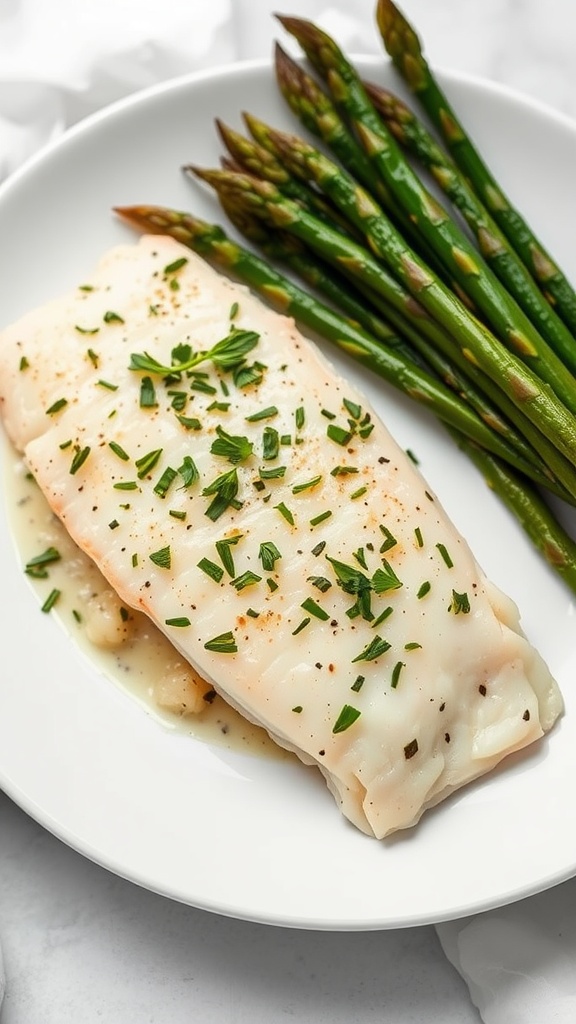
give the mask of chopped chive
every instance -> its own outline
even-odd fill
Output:
[[[53,415],[61,410],[68,404],[68,400],[65,398],[60,398],[51,405],[46,411],[46,415]]]
[[[402,670],[405,666],[403,662],[399,661],[395,665],[392,672],[391,681],[391,688],[395,689],[397,688],[400,676]]]
[[[41,607],[41,612],[48,613],[52,609],[60,597],[62,592],[58,589],[54,588],[50,593]]]
[[[238,648],[232,631],[228,631],[215,637],[204,644],[204,649],[217,653],[224,653],[228,654],[237,652]]]
[[[180,423],[185,429],[190,430],[198,431],[202,429],[202,425],[200,421],[195,417],[189,417],[182,415],[177,415],[177,419]]]
[[[112,441],[108,443],[110,448],[122,461],[130,461],[130,456],[126,452],[117,442]]]
[[[84,328],[79,325],[75,325],[75,330],[84,335],[94,335],[99,332],[99,327],[93,328]]]
[[[289,524],[293,526],[295,521],[292,513],[286,506],[284,502],[281,502],[277,505],[273,507],[278,510],[283,517]]]
[[[139,485],[136,481],[120,481],[113,484],[113,488],[119,490],[124,491],[128,491],[137,490]]]
[[[471,609],[469,599],[466,592],[460,594],[454,590],[452,590],[452,602],[449,607],[449,611],[452,611],[456,614],[462,613],[467,615]]]
[[[336,424],[330,423],[327,428],[327,436],[336,443],[342,446],[346,446],[352,438],[352,432],[346,430]]]
[[[82,449],[77,448],[70,467],[69,473],[74,476],[76,473],[86,461],[89,455],[91,450],[89,446],[87,446]]]
[[[362,415],[362,410],[361,406],[345,398],[343,400],[343,404],[346,409],[352,417],[352,418],[359,421]]]
[[[103,379],[99,379],[96,383],[96,385],[108,390],[114,392],[118,390],[118,386],[110,382]]]
[[[169,511],[169,515],[174,518],[178,520],[184,521],[187,517],[186,511],[181,510],[171,509]]]
[[[165,624],[173,627],[180,628],[187,627],[191,625],[190,619],[186,617],[173,617],[165,620]]]
[[[379,528],[385,539],[379,550],[380,553],[383,553],[389,550],[397,544],[397,540],[388,528],[383,525],[380,525]]]
[[[239,306],[238,302],[234,302],[231,307],[229,313],[229,318],[232,322],[237,316],[239,311]]]
[[[283,446],[290,446],[292,442],[292,438],[290,434],[282,434],[280,437],[280,444]]]
[[[238,464],[247,460],[253,454],[253,446],[247,437],[238,435],[229,435],[219,424],[216,428],[217,438],[213,441],[210,449],[211,453],[226,459],[234,465]]]
[[[416,650],[417,649],[421,649],[422,645],[420,643],[416,642],[410,642],[406,644],[405,645],[404,649],[408,651]]]
[[[279,450],[280,440],[278,431],[274,428],[266,425],[263,432],[263,451],[262,458],[266,461],[270,461],[274,459],[278,456]]]
[[[110,531],[118,528],[120,524],[119,524],[118,520],[114,519],[109,524],[108,523]]]
[[[170,546],[166,546],[149,555],[149,559],[157,566],[164,569],[171,569],[171,551]]]
[[[420,587],[417,593],[417,599],[421,599],[427,595],[431,589],[431,584],[429,581],[425,581]]]
[[[309,522],[312,527],[314,527],[318,525],[322,522],[331,517],[333,513],[331,510],[327,510],[310,519]]]
[[[323,621],[327,621],[330,617],[328,613],[310,597],[301,603],[301,607],[312,615]]]
[[[277,560],[282,558],[282,556],[275,544],[271,541],[265,541],[260,544],[259,555],[262,565],[264,571],[274,571],[275,563]]]
[[[144,479],[156,465],[159,460],[162,453],[162,449],[157,449],[151,451],[139,459],[136,460],[135,464],[138,471],[137,475],[139,479]]]
[[[29,361],[26,356],[22,356],[20,360],[19,367],[20,372],[22,372],[29,368]]]
[[[179,473],[171,467],[168,466],[163,472],[153,489],[154,493],[163,498],[165,498],[167,493]]]
[[[184,257],[180,257],[173,262],[164,267],[163,274],[168,275],[174,273],[178,271],[188,263],[188,258]]]
[[[158,405],[155,388],[151,376],[144,376],[140,383],[140,390],[139,403],[141,408],[153,408]]]
[[[95,368],[98,368],[99,364],[99,357],[97,353],[90,347],[87,351],[87,355],[90,360]]]
[[[341,476],[358,473],[359,471],[357,467],[341,465],[338,465],[331,470],[331,476]]]
[[[276,406],[270,406],[245,418],[247,422],[257,422],[266,419],[272,418],[278,414],[278,410]]]
[[[326,541],[321,541],[312,548],[312,553],[316,558],[321,554],[326,546]]]
[[[207,407],[206,412],[216,411],[223,412],[228,412],[230,406],[230,402],[224,402],[215,400]]]
[[[345,731],[353,725],[361,715],[361,712],[357,709],[347,704],[345,704],[341,710],[339,715],[333,727],[332,732],[337,734]]]
[[[351,689],[356,692],[360,691],[365,681],[365,677],[361,675],[358,675],[354,683],[352,684]]]
[[[443,560],[448,568],[452,568],[454,564],[448,551],[443,543],[437,543],[436,546]]]
[[[42,553],[34,557],[27,562],[25,568],[25,573],[34,578],[45,578],[49,575],[45,567],[61,559],[61,554],[55,547],[50,546]]]
[[[374,428],[374,424],[371,423],[364,427],[361,427],[358,431],[359,436],[364,440],[368,438],[372,432]]]
[[[136,568],[138,564],[138,555],[137,553],[133,553],[131,559],[131,564],[133,568]]]
[[[198,564],[197,562],[197,567],[201,570],[217,583],[221,582],[224,572],[222,568],[207,558],[202,558]]]
[[[295,425],[298,430],[302,429],[304,425],[305,421],[305,410],[303,406],[299,406],[295,411]]]
[[[276,581],[272,578],[271,577],[267,578],[266,582],[271,592],[273,592],[277,590],[278,589],[278,585]]]
[[[305,617],[299,624],[296,629],[292,631],[292,636],[296,636],[308,626],[311,620],[310,617]]]
[[[334,420],[337,416],[335,414],[326,409],[322,409],[321,411],[321,415],[330,420]]]
[[[366,561],[363,548],[359,548],[356,552],[353,552],[353,556],[364,569],[368,571],[368,567]]]
[[[322,475],[318,475],[303,483],[297,484],[292,487],[292,493],[297,494],[301,493],[307,490],[313,489],[322,479]]]
[[[326,578],[322,576],[311,576],[306,579],[322,593],[326,592],[330,589],[332,585],[331,581]]]
[[[376,628],[390,616],[393,612],[393,606],[389,606],[384,609],[372,623],[370,628]]]
[[[367,486],[362,486],[350,494],[350,499],[355,500],[359,498],[364,495],[367,491]]]
[[[171,407],[177,412],[182,412],[186,405],[188,400],[188,396],[186,392],[173,390],[168,390],[168,396],[172,398]]]
[[[106,311],[104,314],[103,319],[105,323],[119,323],[123,324],[125,321],[120,315],[113,311]]]
[[[423,539],[421,530],[418,526],[414,531],[418,547],[421,548],[423,547]]]
[[[273,479],[279,479],[283,478],[286,472],[286,466],[278,466],[270,468],[261,467],[259,470],[259,475],[262,480]]]
[[[251,608],[247,608],[246,615],[252,618],[258,618],[260,614],[259,612]]]
[[[352,659],[352,663],[360,661],[370,661],[374,660],[389,650],[391,646],[388,642],[379,636],[376,636],[364,649],[359,655]]]
[[[215,543],[216,549],[224,567],[229,576],[235,577],[235,567],[231,547],[236,545],[240,540],[242,535],[238,535],[220,540]]]
[[[232,580],[231,581],[231,585],[235,588],[237,592],[240,592],[246,588],[254,585],[261,581],[262,577],[249,570],[247,570],[238,577]]]

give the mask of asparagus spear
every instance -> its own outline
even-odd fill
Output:
[[[495,333],[514,351],[531,366],[542,379],[549,383],[567,407],[576,414],[576,379],[550,348],[512,296],[503,287],[464,233],[425,187],[407,162],[394,138],[382,122],[369,99],[355,69],[331,37],[305,19],[281,17],[281,22],[297,39],[314,65],[325,78],[333,95],[354,127],[374,165],[398,202],[418,228],[429,245],[485,317]]]
[[[437,319],[442,322],[468,358],[478,364],[520,407],[525,414],[566,458],[573,466],[576,461],[576,421],[553,393],[534,373],[501,344],[494,337],[431,272],[424,262],[411,250],[400,236],[386,220],[385,252],[381,253],[398,276],[398,280]],[[215,187],[240,196],[257,217],[293,233],[330,261],[354,271],[358,278],[398,305],[398,296],[388,289],[395,281],[368,252],[282,195],[273,185],[241,174],[188,168]],[[364,223],[373,207],[380,219],[381,212],[372,199],[355,186],[358,191],[358,213]],[[573,480],[569,485],[560,475],[562,467],[549,467],[573,494]],[[383,239],[373,236],[370,241],[380,253]],[[400,304],[405,308],[405,298],[402,290]]]
[[[572,332],[576,332],[576,293],[570,283],[519,212],[505,195],[460,122],[455,111],[434,76],[423,54],[421,44],[414,30],[392,0],[378,0],[376,16],[385,47],[408,85],[416,95],[443,138],[455,162],[469,180],[482,201],[511,243],[545,294]]]
[[[547,479],[493,431],[484,424],[474,412],[431,375],[407,359],[404,354],[385,347],[365,332],[349,324],[334,311],[300,288],[254,254],[231,240],[221,227],[204,222],[188,214],[153,206],[117,207],[116,212],[140,228],[157,233],[168,234],[247,282],[286,314],[294,317],[415,400],[426,406],[439,418],[473,439],[545,486]]]
[[[548,487],[567,499],[566,490],[557,484],[547,467],[560,459],[555,449],[493,382],[467,360],[440,325],[430,319],[423,308],[404,291],[404,313],[400,312],[367,287],[356,281],[349,275],[345,282],[339,275],[335,280],[333,268],[327,273],[305,246],[294,247],[295,239],[280,230],[272,233],[242,207],[237,196],[233,202],[225,195],[219,193],[219,200],[230,221],[249,241],[258,245],[267,257],[283,261],[307,283],[319,290],[369,333],[418,361],[418,355],[423,358],[425,368],[432,369],[443,382],[468,402],[486,424],[505,438],[527,460],[534,463],[550,477]],[[361,288],[364,300],[350,296],[351,282],[354,289]],[[565,464],[564,471],[576,482],[576,474]],[[384,316],[387,324],[373,314],[372,308]],[[398,332],[392,336],[390,325]]]
[[[572,592],[576,594],[576,544],[553,514],[534,487],[524,478],[518,475],[507,465],[457,432],[451,431],[456,443],[475,464],[482,474],[487,484],[498,496],[514,515],[531,541],[550,566],[561,576]]]
[[[397,141],[429,171],[441,189],[461,213],[474,234],[480,251],[499,279],[529,317],[539,332],[571,371],[576,374],[576,340],[545,298],[526,268],[493,218],[482,204],[464,176],[436,142],[425,126],[401,99],[379,85],[364,82],[364,87],[375,108]]]

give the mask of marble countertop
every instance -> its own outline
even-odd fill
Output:
[[[0,792],[0,936],[7,978],[7,993],[0,1016],[2,1024],[60,1024],[67,1021],[122,1023],[129,1021],[183,1023],[192,1020],[254,1024],[283,1020],[337,1024],[351,1021],[403,1024],[477,1024],[480,1019],[463,981],[446,960],[432,927],[373,933],[322,933],[281,929],[226,919],[174,903],[134,886],[79,856],[42,828]],[[489,78],[532,96],[576,118],[576,99],[573,42],[576,26],[576,6],[572,0],[556,0],[552,5],[530,0],[406,0],[404,7],[426,40],[429,58],[436,65]],[[274,28],[255,18],[262,3],[253,0],[254,30],[243,36],[242,57],[266,54]],[[302,0],[285,6],[293,14],[308,14],[308,5]],[[372,2],[357,0],[353,7],[372,18]]]

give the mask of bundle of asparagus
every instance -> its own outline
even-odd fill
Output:
[[[541,553],[576,593],[576,544],[559,523],[546,499],[546,490],[576,506],[576,293],[498,187],[447,101],[425,60],[415,32],[391,0],[377,0],[377,21],[386,49],[444,139],[446,152],[404,102],[378,86],[364,81],[333,39],[306,19],[280,16],[280,23],[296,38],[323,85],[277,45],[275,66],[279,89],[305,129],[322,141],[320,149],[298,135],[283,133],[246,113],[247,137],[216,121],[227,152],[220,169],[186,168],[189,173],[212,186],[230,222],[253,246],[249,250],[235,242],[221,228],[186,213],[157,207],[123,207],[117,212],[144,230],[170,234],[230,273],[432,411],[448,429],[517,518]],[[431,194],[410,160],[428,170],[455,209],[450,212]],[[458,225],[461,213],[474,240]],[[295,284],[294,276],[301,278],[313,293]],[[289,278],[277,268],[282,263],[290,270]]]

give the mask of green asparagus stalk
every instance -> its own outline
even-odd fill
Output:
[[[511,204],[481,156],[433,74],[425,58],[417,34],[392,0],[378,0],[376,16],[381,35],[386,49],[408,85],[415,94],[442,136],[455,162],[470,182],[484,205],[492,215],[558,313],[572,332],[576,332],[576,292],[564,274],[537,238],[521,213]]]
[[[463,452],[476,464],[489,488],[494,491],[516,518],[535,547],[550,566],[557,572],[572,591],[576,594],[576,544],[529,481],[515,473],[509,466],[455,431],[450,432]]]
[[[424,166],[461,214],[472,231],[481,253],[496,275],[528,316],[541,335],[546,340],[572,373],[576,373],[576,340],[545,298],[539,288],[497,224],[482,204],[464,176],[441,148],[425,126],[401,99],[376,84],[364,82],[364,87],[373,105],[398,143]]]
[[[573,416],[546,385],[526,366],[503,346],[432,273],[420,258],[410,250],[400,235],[386,222],[385,257],[403,287],[400,302],[405,307],[404,289],[412,293],[429,312],[444,325],[469,359],[481,367],[520,407],[525,414],[565,457],[573,466],[576,459],[576,423]],[[271,183],[263,182],[245,175],[197,168],[192,172],[215,187],[240,196],[243,203],[248,203],[252,212],[266,222],[294,233],[331,262],[354,271],[357,277],[386,297],[390,294],[394,303],[399,300],[388,288],[393,279],[367,251],[284,197]],[[380,218],[381,212],[375,203],[357,187],[359,216],[364,222],[373,207]],[[560,475],[562,468],[549,467],[573,494],[573,481],[569,484]],[[379,252],[383,240],[372,236],[371,241]]]
[[[281,22],[297,39],[314,65],[325,78],[338,104],[354,127],[375,167],[396,199],[454,278],[471,298],[497,335],[517,354],[533,368],[540,378],[549,384],[567,407],[576,415],[576,379],[542,337],[515,300],[503,287],[465,234],[425,187],[408,163],[397,143],[376,112],[355,69],[331,37],[310,22],[296,18],[280,18]]]
[[[438,380],[406,358],[404,354],[385,347],[365,332],[350,325],[333,310],[299,287],[257,256],[231,240],[221,227],[204,222],[188,214],[153,206],[116,208],[116,212],[140,228],[157,233],[168,234],[243,280],[288,315],[292,316],[413,399],[430,409],[441,421],[454,427],[532,478],[539,477],[539,482],[546,486],[546,477],[540,474],[509,445],[485,425],[475,413]]]

